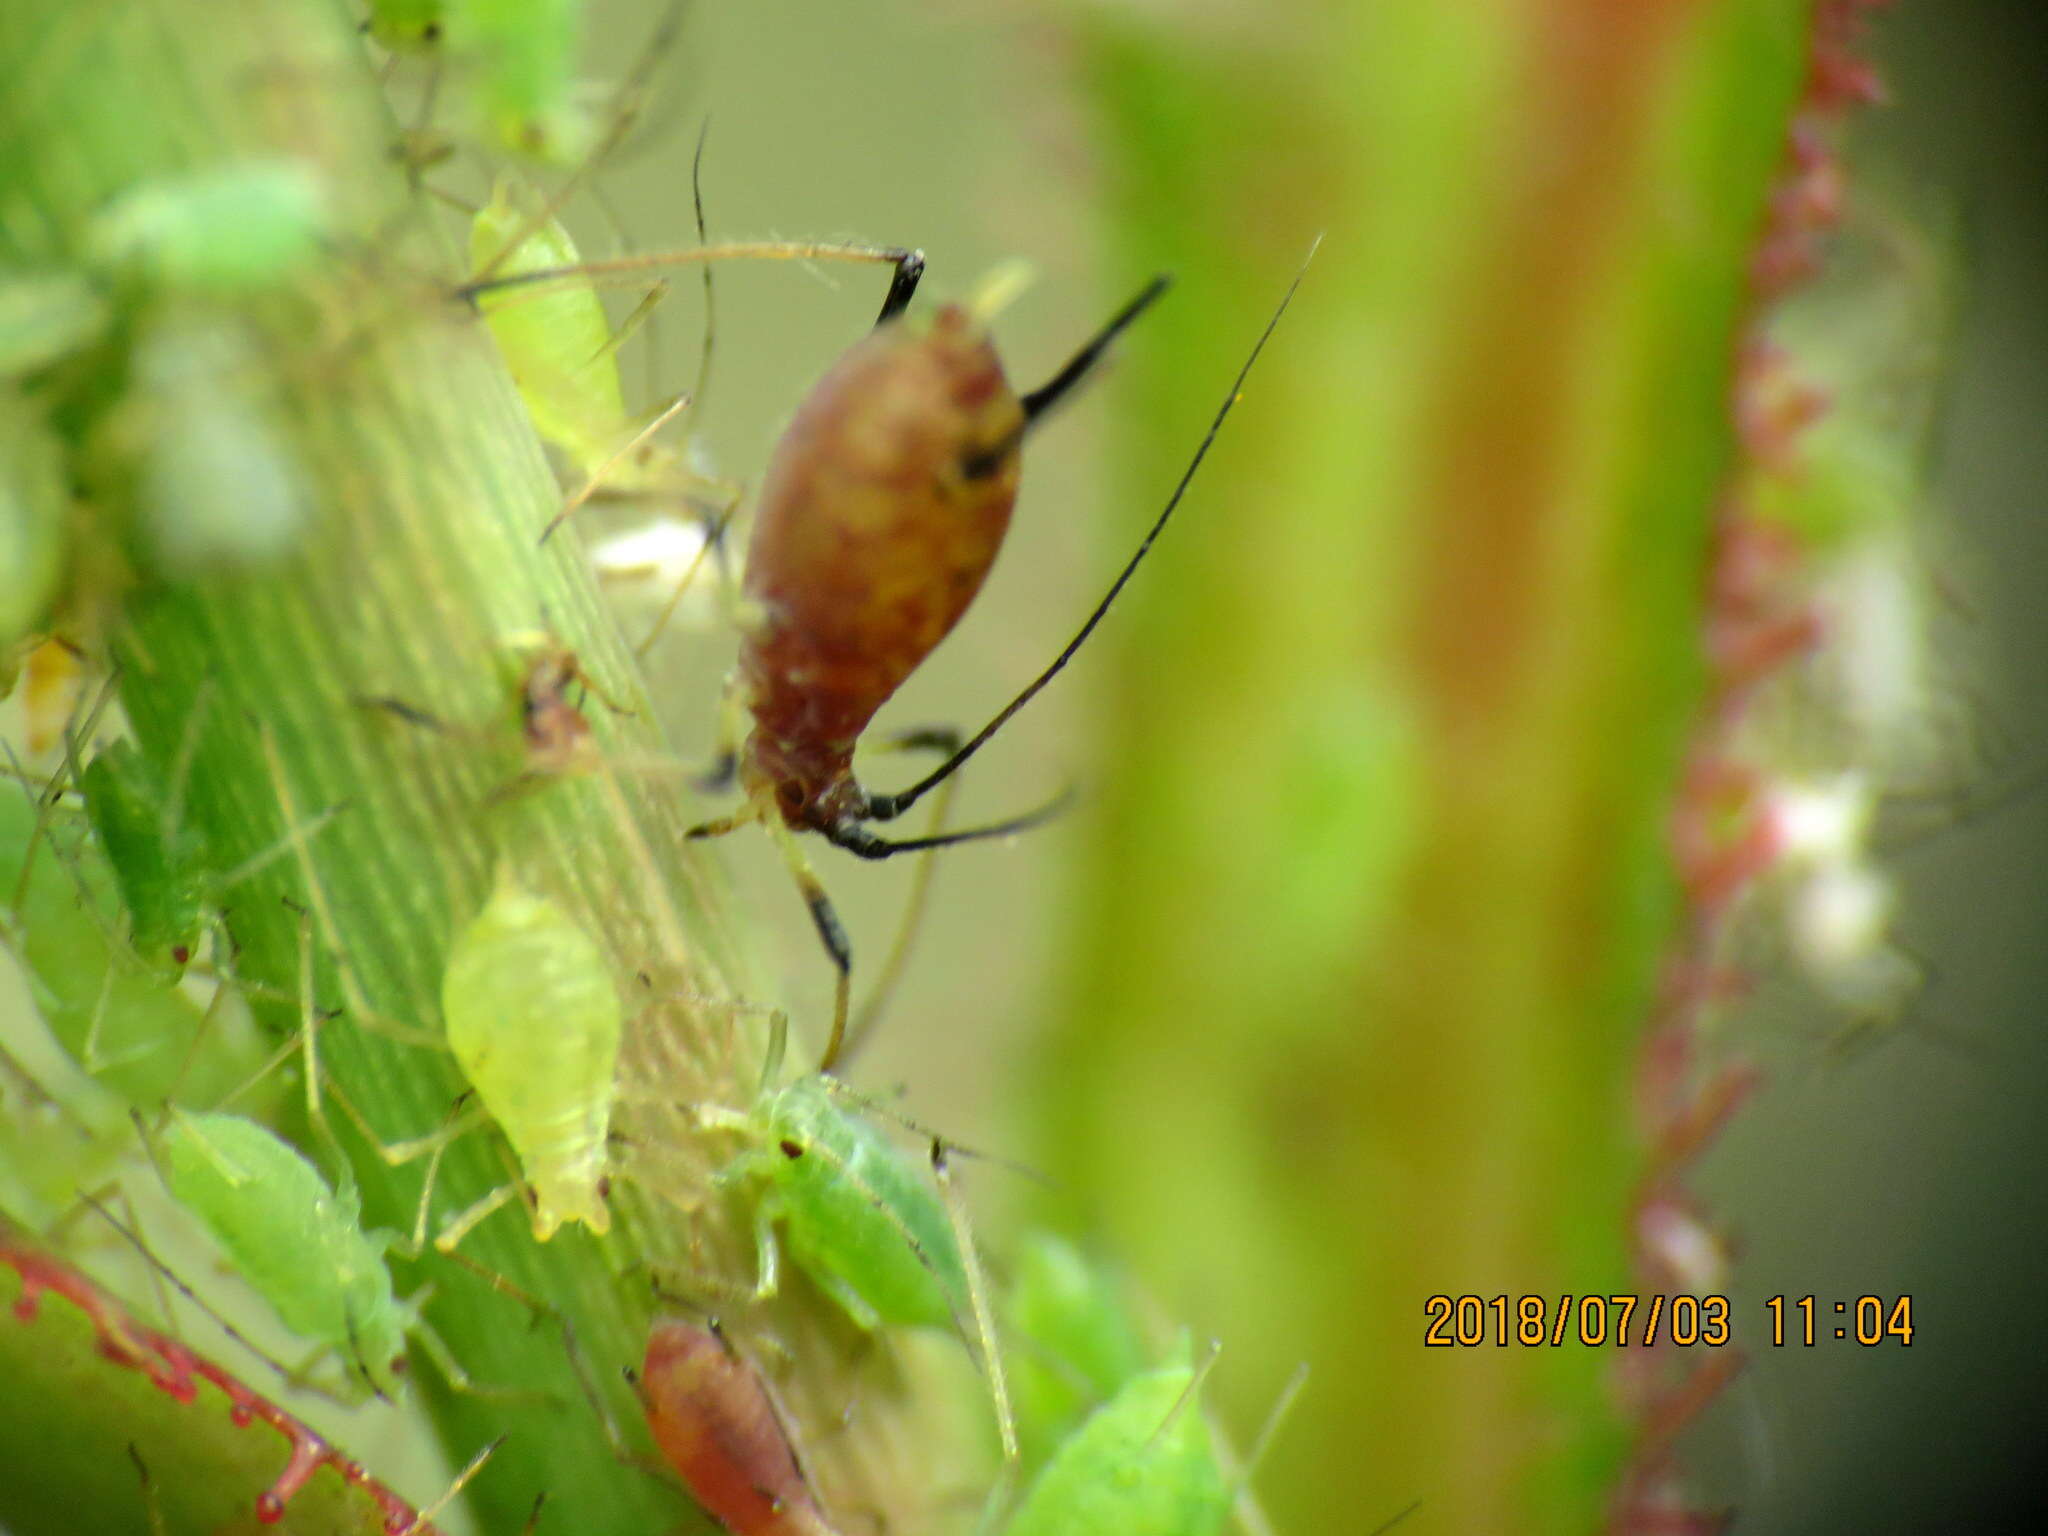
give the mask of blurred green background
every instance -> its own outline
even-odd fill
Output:
[[[2032,1446],[2036,1349],[2027,1332],[2043,1264],[2040,1095],[2048,1059],[2035,1004],[2048,817],[2038,795],[1923,843],[1895,864],[1906,893],[1902,935],[1931,968],[1928,986],[1900,1027],[1848,1055],[1828,1048],[1829,1019],[1755,1015],[1736,1021],[1739,1043],[1770,1063],[1769,1083],[1707,1160],[1697,1184],[1738,1242],[1738,1319],[1758,1320],[1766,1294],[1914,1294],[1920,1331],[1910,1349],[1761,1349],[1690,1441],[1700,1488],[1757,1533],[1953,1529],[2002,1508]],[[1040,277],[1000,327],[1015,373],[1036,377],[1120,295],[1097,212],[1106,163],[1060,16],[1035,8],[768,5],[706,8],[692,69],[712,125],[705,180],[715,234],[851,234],[923,245],[936,289],[957,292],[1002,257],[1024,255]],[[1964,660],[2014,764],[2042,758],[2039,601],[2048,547],[2037,490],[2048,478],[2044,199],[2026,149],[2044,135],[2042,21],[2027,6],[1982,3],[1906,6],[1879,19],[1876,50],[1894,97],[1853,129],[1854,184],[1950,200],[1964,214],[1964,305],[1928,518],[1979,627]],[[1086,1006],[1063,984],[1093,820],[1086,812],[1013,846],[949,857],[920,955],[859,1076],[909,1085],[911,1102],[968,1139],[1015,1151],[1031,1145],[1015,1095],[1052,1009]],[[1113,498],[1102,462],[1130,396],[1115,383],[1093,392],[1035,444],[1011,544],[972,617],[891,708],[895,720],[980,719],[1053,651],[1105,581],[1163,486]],[[721,270],[720,371],[700,427],[729,474],[754,473],[795,391],[866,323],[873,283],[834,276],[831,288],[780,269]],[[1086,789],[1120,747],[1112,678],[1144,678],[1149,661],[1127,613],[971,774],[964,815],[997,815],[1076,775]],[[1296,1357],[1284,1346],[1295,1299],[1278,1290],[1258,1320],[1202,1310],[1200,1285],[1140,1267],[1162,1308],[1226,1342],[1225,1391],[1242,1434]],[[1293,248],[1342,215],[1288,193],[1297,172],[1329,147],[1271,136],[1250,120],[1217,130],[1270,176],[1272,243]],[[681,129],[613,185],[637,243],[687,240]],[[758,911],[782,917],[771,972],[795,999],[826,997],[808,933],[765,848],[734,851]],[[826,872],[865,956],[887,943],[903,874],[835,861]],[[1284,564],[1258,548],[1198,551],[1219,520],[1198,489],[1158,561],[1219,559],[1249,582]],[[1333,272],[1359,255],[1327,247],[1276,347],[1313,347],[1336,325]],[[1430,1531],[1436,1487],[1400,1482],[1350,1487],[1359,1531],[1421,1497],[1410,1528]],[[1219,465],[1261,438],[1260,413],[1287,409],[1254,382]],[[1291,11],[1262,14],[1263,45],[1285,50]],[[688,355],[687,294],[663,345]],[[1289,466],[1238,463],[1239,476],[1287,482]],[[1232,786],[1252,825],[1268,785]],[[1205,1049],[1195,999],[1178,1053]],[[1157,429],[1192,444],[1199,417]],[[1317,1373],[1343,1374],[1347,1363],[1310,1358]]]
[[[1488,1363],[1421,1349],[1423,1274],[1451,1293],[1547,1283],[1427,1247],[1473,1212],[1410,1210],[1359,1173],[1516,1158],[1529,1143],[1597,1164],[1581,1186],[1554,1190],[1568,1260],[1620,1291],[1630,1133],[1614,1073],[1628,1061],[1629,962],[1602,976],[1608,1036],[1582,1078],[1564,1035],[1493,1058],[1467,1040],[1422,1084],[1430,1041],[1356,1065],[1344,1049],[1387,1023],[1350,952],[1396,922],[1416,726],[1385,698],[1391,641],[1388,608],[1451,530],[1398,525],[1391,503],[1323,494],[1421,409],[1403,392],[1402,282],[1454,288],[1459,275],[1376,222],[1376,196],[1418,220],[1456,192],[1401,181],[1455,164],[1462,107],[1487,145],[1519,125],[1487,117],[1486,69],[1433,75],[1395,43],[1480,54],[1542,21],[1542,7],[1446,9],[1405,37],[1400,8],[707,4],[695,8],[660,108],[577,214],[588,250],[689,244],[689,144],[708,113],[704,187],[713,236],[849,237],[922,246],[934,295],[959,295],[1001,260],[1025,257],[1038,278],[998,324],[1014,377],[1036,383],[1158,262],[1188,281],[1124,346],[1122,366],[1035,440],[1012,538],[976,610],[881,721],[979,723],[1047,660],[1094,601],[1159,503],[1298,255],[1318,231],[1332,236],[1197,489],[1123,611],[966,776],[960,819],[995,818],[1076,781],[1084,808],[1033,837],[947,856],[913,967],[853,1075],[967,1142],[1044,1165],[1064,1186],[1058,1206],[1130,1267],[1161,1315],[1224,1343],[1217,1404],[1242,1442],[1300,1359],[1313,1378],[1261,1481],[1280,1530],[1368,1530],[1419,1498],[1405,1530],[1468,1530],[1500,1463],[1559,1461],[1597,1490],[1619,1442],[1596,1418],[1459,1451],[1455,1404],[1485,1396]],[[2037,1311],[2048,1051],[2034,1009],[2048,803],[2032,795],[1924,841],[1889,866],[1905,892],[1900,935],[1929,973],[1906,1018],[1845,1053],[1835,1017],[1761,1005],[1730,1017],[1720,1039],[1770,1074],[1693,1182],[1736,1241],[1735,1316],[1751,1362],[1686,1443],[1698,1490],[1751,1533],[1965,1529],[2008,1508],[2034,1446]],[[1998,774],[2048,761],[2036,596],[2048,569],[2038,487],[2047,482],[2048,218],[2032,153],[2044,137],[2044,24],[2030,7],[1976,0],[1880,16],[1875,47],[1894,99],[1854,125],[1851,185],[1958,211],[1963,305],[1925,521],[1968,623],[1945,672],[1980,700]],[[869,323],[883,285],[864,270],[721,267],[716,375],[691,428],[722,473],[754,482],[798,392]],[[765,838],[725,851],[761,936],[750,990],[816,1019],[829,1003],[828,969]],[[1913,1347],[1764,1347],[1762,1296],[1914,1295]],[[911,871],[818,856],[870,978],[891,937]],[[706,741],[730,637],[698,633],[663,657],[670,738],[687,754]],[[686,275],[629,361],[649,399],[687,386],[697,364],[697,287]],[[616,77],[653,24],[654,4],[598,6],[588,74]],[[1027,1208],[1036,1188],[991,1167],[971,1176],[983,1211]],[[1449,875],[1456,902],[1498,900],[1484,857]],[[1386,1255],[1374,1287],[1345,1290],[1346,1245]],[[1599,1400],[1584,1359],[1562,1363],[1561,1401]],[[1675,663],[1664,703],[1681,729],[1695,679]],[[1153,773],[1155,752],[1204,749],[1186,780]],[[1637,779],[1676,747],[1646,723]],[[1648,895],[1618,904],[1649,934],[1665,909]],[[1651,460],[1689,425],[1642,424]],[[1197,66],[1141,75],[1184,39]],[[1414,954],[1449,978],[1485,957]],[[1484,1146],[1498,1108],[1543,1100]],[[1176,945],[1210,963],[1161,975]],[[1216,926],[1247,905],[1271,926]],[[1481,1440],[1512,1408],[1465,1421]],[[1504,374],[1525,339],[1495,337]]]

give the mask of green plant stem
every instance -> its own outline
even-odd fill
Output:
[[[1121,667],[1103,707],[1115,743],[1080,873],[1074,1006],[1046,1064],[1042,1154],[1181,1316],[1222,1336],[1232,1418],[1253,1425],[1295,1359],[1315,1372],[1259,1483],[1280,1530],[1363,1530],[1418,1496],[1435,1529],[1582,1532],[1596,1523],[1621,1447],[1609,1348],[1424,1348],[1430,1295],[1517,1297],[1627,1293],[1627,1197],[1636,1158],[1628,1086],[1672,903],[1661,835],[1699,691],[1698,609],[1709,519],[1729,457],[1728,383],[1747,262],[1799,80],[1808,7],[1796,0],[1661,6],[1456,7],[1416,2],[1331,8],[1318,25],[1272,34],[1226,8],[1171,31],[1124,10],[1092,11],[1082,29],[1113,238],[1131,272],[1174,267],[1183,289],[1128,364],[1134,526],[1169,481],[1316,226],[1283,227],[1273,210],[1316,209],[1323,251],[1172,535],[1112,629]]]
[[[599,746],[618,762],[665,758],[637,679],[570,538],[535,546],[560,497],[488,335],[466,307],[445,300],[456,258],[384,151],[393,138],[357,40],[337,9],[300,0],[236,6],[230,21],[205,0],[154,0],[133,7],[9,6],[0,34],[9,97],[0,142],[16,259],[68,260],[91,210],[136,183],[249,155],[298,155],[319,169],[330,197],[336,250],[302,282],[234,309],[260,342],[260,390],[315,494],[312,526],[290,560],[269,570],[130,590],[112,627],[125,711],[143,750],[167,772],[190,751],[184,810],[223,871],[259,854],[322,811],[340,810],[296,852],[220,893],[238,973],[271,999],[264,1012],[281,1033],[320,1015],[321,1079],[361,1109],[381,1139],[423,1135],[442,1123],[464,1085],[436,1043],[441,960],[453,929],[481,906],[497,860],[508,858],[601,938],[644,1027],[665,1030],[674,1099],[744,1102],[734,1020],[702,1002],[725,993],[713,886],[681,846],[681,807],[656,781],[609,771],[501,795],[522,766],[503,637],[545,628],[634,714],[592,713]],[[430,1282],[429,1323],[489,1397],[452,1394],[415,1349],[416,1373],[457,1460],[501,1432],[507,1447],[477,1481],[474,1500],[486,1530],[516,1530],[541,1492],[567,1529],[636,1532],[688,1525],[680,1494],[614,1458],[584,1392],[594,1382],[613,1418],[630,1429],[638,1414],[620,1368],[636,1362],[655,1300],[643,1259],[683,1253],[706,1282],[747,1272],[713,1209],[688,1233],[647,1219],[628,1193],[611,1240],[573,1231],[537,1247],[516,1207],[478,1228],[462,1255],[574,1322],[580,1370],[555,1325],[453,1260],[400,1265],[403,1290]],[[371,1224],[410,1230],[425,1162],[394,1170],[369,1153],[331,1102]],[[487,1132],[456,1140],[440,1167],[436,1210],[456,1211],[509,1177],[502,1146]],[[447,723],[433,732],[359,701],[392,696]],[[300,984],[303,933],[316,958],[310,999]],[[118,483],[97,510],[117,513]]]

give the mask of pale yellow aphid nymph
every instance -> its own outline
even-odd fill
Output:
[[[449,951],[443,983],[443,1007],[448,1045],[484,1107],[512,1145],[532,1192],[534,1238],[546,1242],[564,1222],[580,1221],[598,1234],[609,1230],[605,1191],[607,1141],[624,1013],[605,953],[556,903],[523,887],[506,863],[485,906],[456,936]]]

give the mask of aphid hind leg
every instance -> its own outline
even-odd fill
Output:
[[[849,1059],[873,1031],[906,970],[926,913],[935,870],[935,848],[927,848],[917,863],[894,939],[861,1010],[850,1026],[841,1059]],[[930,751],[947,758],[959,750],[965,736],[956,726],[927,726],[899,732],[878,745],[881,751]],[[925,835],[932,839],[944,833],[959,779],[947,779],[934,800]]]
[[[771,808],[763,817],[791,875],[799,887],[819,937],[837,972],[831,1029],[818,1071],[829,1074],[838,1062],[846,1036],[850,1010],[852,959],[852,946],[833,904],[791,829]]]
[[[690,781],[702,793],[718,793],[730,788],[736,777],[741,743],[744,738],[748,717],[743,684],[737,671],[728,674],[722,687],[717,718],[717,736],[711,766]],[[686,838],[696,839],[722,836],[757,818],[762,813],[758,807],[750,806],[742,812],[694,827],[685,834]]]
[[[634,648],[635,658],[644,661],[666,629],[708,559],[716,575],[719,609],[729,623],[736,626],[742,603],[738,579],[725,537],[743,499],[743,489],[737,485],[718,485],[725,497],[707,512],[699,511],[704,541],[678,579],[646,636]],[[724,777],[713,788],[721,788],[729,784],[737,756],[728,752]]]
[[[1003,1469],[998,1479],[997,1490],[1006,1492],[1019,1467],[1020,1453],[997,1332],[985,1278],[966,1209],[952,1181],[945,1140],[934,1135],[930,1144],[930,1163],[961,1258],[984,1371],[995,1407],[1003,1456]]]

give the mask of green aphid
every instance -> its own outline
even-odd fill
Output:
[[[389,1240],[363,1231],[354,1188],[333,1189],[307,1159],[255,1121],[225,1113],[174,1112],[161,1141],[166,1181],[177,1200],[204,1222],[244,1280],[263,1296],[290,1330],[338,1355],[378,1394],[393,1399],[400,1392],[410,1309],[397,1301],[384,1256]]]
[[[483,909],[456,937],[449,950],[441,994],[448,1044],[479,1099],[513,1147],[533,1196],[533,1236],[546,1242],[564,1222],[580,1221],[600,1235],[610,1226],[606,1204],[607,1144],[624,1016],[608,959],[595,942],[555,903],[522,887],[508,863]]]
[[[929,1167],[906,1159],[875,1124],[847,1107],[830,1079],[813,1073],[766,1093],[751,1112],[699,1111],[707,1123],[735,1130],[753,1142],[721,1174],[721,1182],[759,1181],[756,1229],[762,1293],[774,1291],[779,1270],[777,1228],[791,1258],[864,1329],[895,1326],[953,1329],[966,1338],[975,1328],[968,1277],[954,1229]]]
[[[370,0],[366,31],[382,47],[393,52],[414,52],[433,47],[440,41],[446,8],[442,0]]]
[[[509,150],[562,164],[577,159],[587,148],[594,129],[588,115],[573,102],[583,26],[583,0],[448,0],[449,45],[475,67],[473,88],[487,131]]]
[[[1006,1529],[1005,1536],[1214,1536],[1226,1522],[1233,1498],[1198,1400],[1202,1369],[1183,1364],[1137,1374],[1066,1439],[1036,1479]]]
[[[1145,1344],[1121,1276],[1102,1264],[1091,1263],[1073,1243],[1042,1229],[1028,1234],[1012,1255],[1003,1316],[1008,1326],[1010,1385],[1025,1466],[1040,1466],[1091,1410],[1108,1401],[1148,1364]]]
[[[265,1053],[245,1013],[218,1007],[212,1019],[167,966],[140,966],[119,930],[120,880],[86,817],[67,805],[39,807],[20,794],[0,794],[0,893],[14,893],[20,904],[9,907],[0,895],[0,941],[20,963],[35,1008],[62,1049],[117,1103],[83,1112],[110,1133],[124,1124],[125,1106],[162,1103],[167,1097],[211,1103],[246,1079]],[[193,1052],[191,1043],[204,1031],[207,1049]],[[70,1179],[72,1188],[91,1181]]]
[[[589,478],[637,429],[625,408],[612,328],[594,285],[587,281],[485,290],[476,299],[540,436],[556,447],[581,474]],[[577,266],[582,259],[573,240],[558,219],[547,218],[506,255],[508,245],[531,222],[531,200],[511,178],[500,178],[489,202],[472,221],[470,259],[475,271],[490,267],[494,278]]]
[[[0,382],[0,648],[7,647],[40,625],[54,602],[63,578],[70,506],[62,443],[32,401]]]
[[[325,191],[314,166],[300,160],[250,160],[142,182],[119,195],[93,219],[87,245],[100,266],[133,274],[154,285],[204,294],[235,295],[269,288],[292,279],[321,249],[326,222]]]
[[[122,740],[98,750],[79,777],[88,817],[97,835],[131,920],[130,943],[149,964],[181,968],[189,961],[205,920],[210,877],[205,844],[194,828],[178,824],[161,777],[132,741]]]

